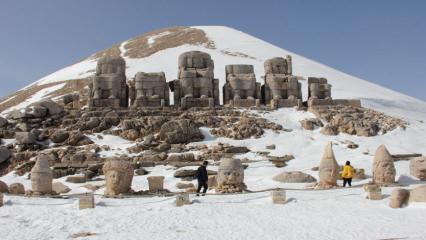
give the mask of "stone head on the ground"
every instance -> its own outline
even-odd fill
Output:
[[[334,153],[332,147],[332,142],[328,142],[324,150],[323,156],[319,165],[319,185],[325,187],[325,188],[337,186],[337,180],[339,172],[339,167],[334,155]]]
[[[117,195],[122,193],[126,193],[130,192],[131,188],[132,178],[133,180],[134,171],[132,163],[127,161],[115,160],[110,160],[104,163],[103,170],[106,180],[106,186],[105,195]]]
[[[377,184],[391,184],[395,183],[396,170],[394,165],[394,161],[391,155],[387,149],[384,145],[380,145],[376,151],[375,154],[373,164],[373,182]]]
[[[244,183],[244,167],[239,159],[225,158],[221,160],[218,171],[217,179],[217,183],[216,192],[226,193],[237,192],[242,192],[246,187]]]

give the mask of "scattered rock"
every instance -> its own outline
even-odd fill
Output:
[[[6,183],[0,180],[0,193],[8,193],[9,191],[9,189]]]
[[[272,150],[276,149],[276,148],[275,144],[269,144],[271,145],[266,145],[266,149]]]
[[[8,148],[4,147],[0,147],[0,163],[1,163],[5,162],[10,159],[11,155],[10,150]]]
[[[82,175],[77,175],[75,176],[69,176],[66,178],[66,182],[75,183],[85,183],[86,181],[86,177]]]
[[[66,141],[69,137],[69,133],[63,130],[57,130],[50,136],[52,137],[50,137],[53,143],[61,143]]]
[[[310,175],[299,171],[295,171],[291,172],[284,172],[277,175],[273,177],[273,180],[276,181],[284,183],[305,183],[316,182],[316,179]]]
[[[176,184],[176,188],[180,189],[184,189],[193,188],[195,187],[193,183],[189,182],[188,183],[184,182],[179,182],[177,183]]]
[[[177,120],[174,120],[164,123],[161,127],[159,134],[160,139],[170,144],[186,143],[200,141],[204,139],[203,135],[196,124],[190,120],[186,119],[181,119]]]
[[[305,119],[300,121],[301,126],[306,130],[313,130],[318,127],[323,127],[323,124],[320,119],[316,118],[311,118],[309,119]]]
[[[60,182],[56,182],[52,184],[52,190],[58,194],[62,194],[70,192],[72,190],[69,187],[64,184]]]
[[[408,199],[409,199],[410,191],[405,189],[399,188],[395,189],[394,189],[391,194],[389,206],[392,208],[401,208],[407,205]]]
[[[29,132],[16,132],[15,137],[15,138],[19,144],[23,145],[26,144],[35,144],[37,139],[37,138],[33,133]]]
[[[23,184],[19,183],[11,183],[13,184],[9,185],[9,193],[13,195],[21,195],[25,194],[25,189]]]

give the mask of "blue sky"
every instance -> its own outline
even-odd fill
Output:
[[[418,0],[403,1],[369,0],[347,1],[343,0],[315,1],[302,0],[294,1],[276,0],[251,1],[247,0],[235,1],[203,1],[199,0],[173,1],[153,0],[149,1],[75,0],[70,1],[56,0],[0,0],[0,79],[1,83],[0,96],[5,96],[54,71],[76,62],[89,55],[119,42],[155,29],[172,26],[211,25],[223,25],[235,28],[255,36],[271,43],[350,74],[426,101],[426,1]]]

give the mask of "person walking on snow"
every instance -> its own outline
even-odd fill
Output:
[[[343,187],[347,186],[346,185],[347,182],[348,184],[348,186],[351,187],[352,179],[354,175],[355,171],[353,167],[350,165],[350,161],[346,161],[346,163],[343,169],[342,175],[343,181]]]
[[[198,197],[202,187],[203,187],[203,193],[202,195],[204,196],[208,188],[208,183],[207,185],[208,179],[208,175],[206,167],[207,167],[208,163],[207,161],[204,161],[202,165],[197,169],[196,175],[198,182],[198,184],[197,195]]]

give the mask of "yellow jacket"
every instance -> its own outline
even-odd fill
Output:
[[[353,167],[349,165],[345,165],[343,169],[342,176],[342,178],[352,178],[354,175],[355,171]]]

